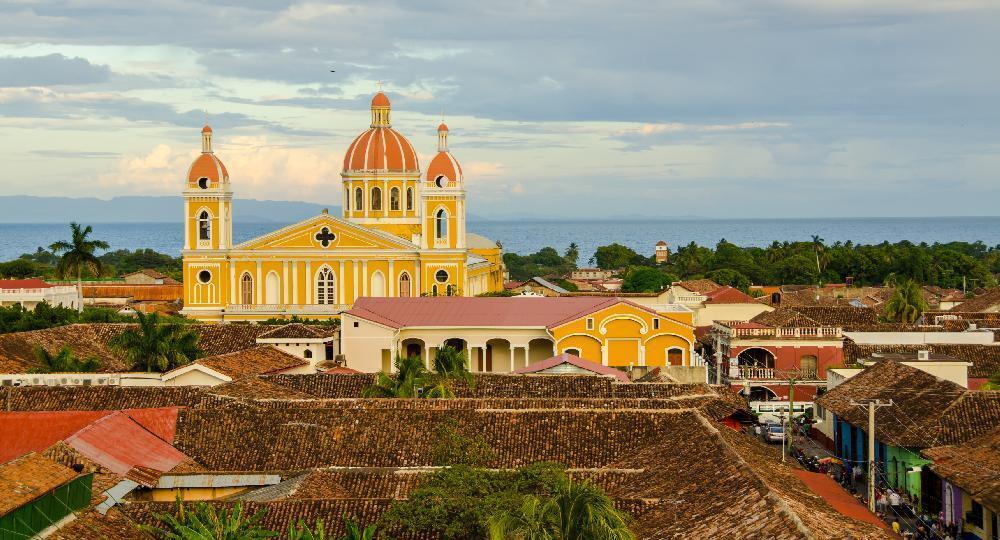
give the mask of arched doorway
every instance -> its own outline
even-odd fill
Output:
[[[554,344],[551,339],[541,338],[531,339],[528,345],[527,361],[529,365],[536,362],[547,359],[554,356]]]
[[[458,338],[451,338],[444,341],[442,347],[446,346],[455,349],[461,354],[466,355],[466,364],[468,369],[472,370],[474,366],[473,362],[468,356],[467,343],[464,339]],[[436,361],[436,354],[435,359]]]
[[[317,273],[316,282],[316,303],[322,305],[331,305],[336,303],[336,285],[335,276],[332,270],[328,267],[324,267]]]
[[[407,338],[400,343],[401,355],[405,357],[415,357],[424,358],[424,348],[425,344],[423,340],[414,338]]]
[[[275,305],[280,303],[280,286],[278,274],[272,270],[266,275],[265,282],[265,299],[264,303],[270,305]]]
[[[678,347],[673,347],[668,349],[666,353],[667,365],[674,366],[684,366],[684,350]]]
[[[252,276],[246,271],[241,277],[240,286],[240,294],[241,304],[250,305],[254,303],[253,282]]]
[[[740,394],[746,396],[749,401],[769,401],[777,399],[777,394],[772,390],[764,386],[750,386],[740,390]]]

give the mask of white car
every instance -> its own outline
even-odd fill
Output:
[[[780,425],[775,424],[771,424],[767,426],[764,436],[767,441],[772,443],[783,442],[785,439],[785,434],[784,427]]]

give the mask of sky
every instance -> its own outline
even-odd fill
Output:
[[[435,128],[443,117],[451,129],[450,146],[465,172],[470,214],[498,218],[523,216],[573,218],[948,216],[996,215],[1000,193],[1000,68],[1000,0],[843,0],[541,1],[299,2],[287,0],[164,1],[106,0],[0,0],[0,195],[99,197],[180,194],[188,165],[200,149],[200,126],[207,120],[214,129],[214,148],[229,170],[236,197],[339,204],[341,159],[353,138],[369,127],[369,101],[380,83],[393,103],[393,126],[411,140],[425,165],[436,150]]]

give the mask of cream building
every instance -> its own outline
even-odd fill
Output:
[[[354,140],[345,154],[341,177],[342,217],[322,214],[240,244],[233,244],[233,189],[227,169],[212,149],[213,130],[207,126],[202,130],[202,153],[189,168],[184,198],[186,224],[183,254],[184,280],[184,314],[203,321],[218,322],[288,317],[327,318],[337,316],[361,297],[468,296],[502,289],[503,268],[500,244],[466,232],[466,191],[461,167],[448,148],[448,126],[438,126],[438,152],[423,173],[411,143],[390,125],[390,100],[380,91],[371,102],[371,126]]]

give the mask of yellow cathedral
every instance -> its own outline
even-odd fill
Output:
[[[466,231],[466,194],[461,166],[448,149],[448,127],[442,123],[438,128],[438,152],[422,174],[417,155],[408,139],[390,126],[391,105],[387,96],[379,91],[371,101],[371,127],[356,137],[345,152],[342,175],[342,218],[324,213],[240,244],[233,245],[233,192],[228,171],[212,149],[212,129],[206,125],[202,130],[202,154],[191,164],[183,194],[186,220],[183,251],[184,315],[207,322],[252,321],[295,316],[320,319],[337,316],[361,297],[470,296],[503,289],[503,267],[500,244]]]

